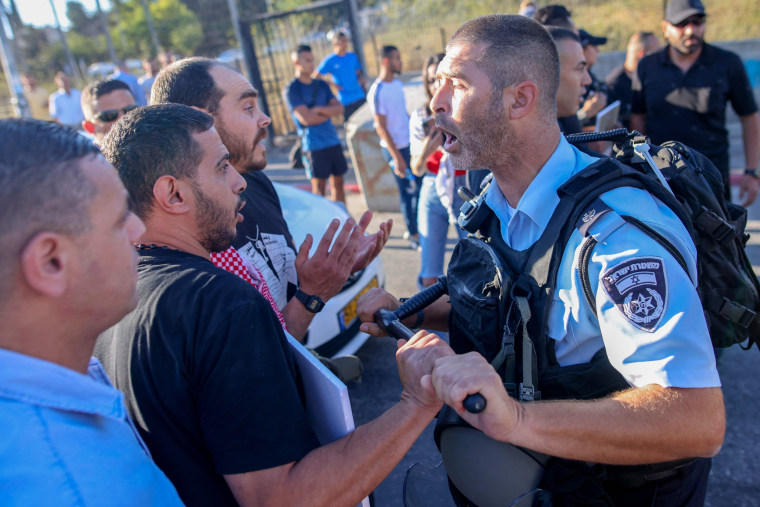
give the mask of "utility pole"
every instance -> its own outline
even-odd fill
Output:
[[[108,27],[107,20],[105,14],[101,8],[100,2],[99,0],[95,0],[96,7],[99,17],[101,25],[101,28],[105,36],[109,51],[110,58],[115,65],[118,59],[110,34]]]
[[[148,27],[154,51],[157,56],[160,53],[162,48],[161,48],[153,22],[150,14],[148,5],[147,0],[140,0],[145,14]]]
[[[11,96],[11,102],[18,117],[32,117],[23,90],[16,64],[15,57],[5,30],[6,26],[11,27],[4,5],[0,4],[0,56],[2,60],[2,65],[5,77],[8,84]]]
[[[358,11],[357,0],[346,0],[346,8],[348,15],[349,26],[351,31],[351,36],[354,52],[358,58],[363,75],[368,76],[367,72],[366,61],[364,53],[364,47],[357,15]]]
[[[59,33],[71,71],[72,77],[81,82],[82,78],[80,74],[79,69],[75,61],[60,23],[56,9],[53,0],[49,0],[50,5],[52,10],[57,29]]]
[[[236,0],[227,0],[228,7],[230,12],[231,21],[233,26],[238,47],[243,48],[243,38],[241,30],[239,16],[239,12],[237,7]]]

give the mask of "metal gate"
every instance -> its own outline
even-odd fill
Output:
[[[243,52],[248,73],[255,87],[259,90],[261,107],[272,120],[269,130],[270,136],[292,133],[295,129],[283,96],[284,87],[294,78],[294,66],[291,60],[291,52],[300,44],[307,44],[312,47],[316,63],[333,51],[326,34],[331,30],[339,29],[345,31],[352,40],[354,51],[365,69],[361,40],[352,14],[354,11],[352,3],[356,0],[327,0],[321,2],[317,2],[292,10],[259,15],[240,22],[240,30],[243,41]]]

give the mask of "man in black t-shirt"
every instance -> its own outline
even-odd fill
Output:
[[[140,300],[135,311],[99,338],[96,353],[117,387],[125,393],[126,405],[155,460],[175,485],[182,500],[189,505],[265,505],[276,501],[283,505],[356,505],[390,472],[443,405],[421,386],[421,377],[431,372],[435,359],[453,353],[443,340],[421,331],[407,343],[400,343],[397,361],[404,389],[400,402],[383,415],[336,442],[320,447],[304,410],[302,384],[281,325],[266,300],[250,284],[210,263],[210,253],[227,250],[236,236],[236,227],[243,218],[245,181],[229,164],[230,155],[213,126],[212,117],[196,109],[172,103],[141,108],[123,118],[106,137],[102,151],[115,166],[129,193],[130,207],[147,225],[139,248],[138,281]],[[335,239],[335,249],[357,241],[361,231],[351,220]],[[325,253],[332,237],[321,243],[315,256]],[[349,267],[354,256],[344,255],[339,262]]]
[[[739,196],[745,207],[755,201],[760,185],[757,172],[760,159],[760,118],[750,82],[740,58],[735,54],[704,42],[706,13],[700,0],[671,0],[667,6],[663,29],[668,45],[660,51],[644,57],[639,63],[633,82],[631,127],[649,136],[653,142],[659,144],[667,140],[679,141],[699,151],[709,158],[722,172],[726,199],[730,199],[728,133],[725,127],[725,107],[729,101],[741,122],[744,142],[745,164]]]
[[[314,314],[315,306],[306,306],[311,302],[323,302],[340,292],[350,273],[366,267],[381,251],[390,234],[392,221],[381,223],[377,233],[360,237],[356,245],[349,244],[346,251],[334,248],[320,256],[307,256],[314,239],[309,234],[297,251],[284,219],[279,200],[271,183],[262,171],[266,165],[266,149],[263,144],[271,120],[257,106],[257,91],[238,71],[216,60],[196,57],[180,60],[160,72],[152,88],[151,103],[178,103],[199,108],[213,116],[218,133],[230,153],[230,163],[246,179],[247,187],[242,196],[248,204],[241,210],[245,219],[238,227],[233,245],[245,261],[261,272],[292,335],[302,341]],[[365,212],[358,222],[363,232],[372,218],[371,212]],[[329,227],[322,240],[335,234],[339,225],[337,218]],[[342,256],[351,255],[350,249],[356,250],[351,264],[341,263]]]

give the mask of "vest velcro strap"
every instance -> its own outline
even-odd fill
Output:
[[[723,317],[731,322],[736,324],[744,328],[748,328],[757,318],[757,313],[725,297],[719,299],[712,297],[710,298],[705,298],[705,306],[712,312]]]
[[[540,398],[540,394],[535,388],[537,381],[537,372],[534,365],[535,357],[534,345],[529,335],[528,324],[531,318],[531,312],[530,307],[526,298],[518,296],[515,300],[522,317],[523,326],[522,331],[522,381],[519,385],[519,396],[520,401],[533,401]]]
[[[736,237],[736,230],[734,226],[703,206],[695,215],[693,221],[696,227],[714,239],[719,245],[726,245]]]

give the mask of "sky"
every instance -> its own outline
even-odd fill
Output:
[[[45,25],[54,26],[54,19],[52,9],[50,5],[50,0],[15,0],[21,18],[24,23],[40,27]],[[67,0],[53,0],[60,21],[65,30],[68,27],[69,23],[66,17],[66,6]],[[90,14],[95,11],[95,0],[78,0]],[[110,0],[100,0],[101,7],[105,10],[110,9]],[[9,2],[6,0],[1,0],[7,6]]]

